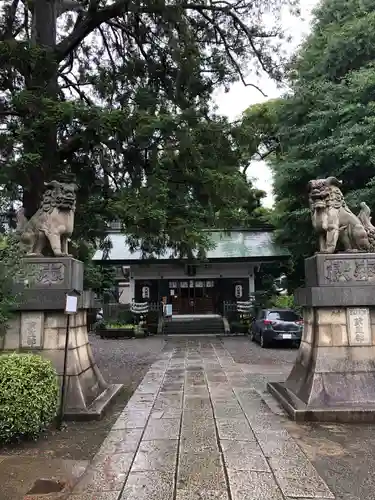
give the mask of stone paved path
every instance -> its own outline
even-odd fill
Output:
[[[333,494],[283,425],[285,418],[283,412],[270,396],[265,396],[251,383],[252,375],[243,370],[242,365],[236,363],[218,339],[201,341],[169,342],[161,359],[153,364],[114,426],[87,471],[75,488],[68,500],[280,500],[335,499]]]

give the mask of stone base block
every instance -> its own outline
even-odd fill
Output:
[[[294,420],[311,420],[352,422],[375,421],[375,308],[339,308],[321,307],[321,308],[304,308],[304,329],[301,344],[294,367],[285,383],[268,383],[268,389],[278,400]]]
[[[105,409],[121,389],[123,385],[110,385],[106,383],[94,359],[88,337],[86,314],[86,310],[81,310],[75,315],[70,317],[67,369],[67,386],[65,416],[69,419],[97,419],[101,417]],[[41,355],[51,361],[55,368],[62,383],[64,360],[64,352],[66,337],[67,317],[63,312],[43,311],[22,311],[16,313],[2,342],[1,349],[5,351],[26,351]]]
[[[37,257],[29,256],[22,259],[25,266],[26,274],[30,276],[31,285],[33,289],[42,289],[51,288],[67,290],[75,289],[79,291],[83,291],[83,283],[84,263],[71,257]]]
[[[375,254],[369,253],[342,253],[340,254],[318,254],[305,260],[305,287],[297,289],[295,293],[296,304],[306,307],[334,307],[375,306]]]
[[[71,408],[68,407],[64,415],[64,419],[67,421],[83,421],[100,420],[105,414],[107,410],[114,402],[117,397],[123,389],[123,384],[110,384],[92,403],[88,408],[83,410]]]
[[[285,383],[268,383],[267,388],[288,414],[290,418],[297,422],[312,421],[320,422],[353,423],[370,423],[375,422],[375,404],[371,405],[357,404],[356,406],[328,407],[310,407],[301,400],[295,396],[295,394],[286,387]]]

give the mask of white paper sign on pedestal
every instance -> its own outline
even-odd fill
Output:
[[[66,295],[66,299],[65,312],[67,314],[73,314],[77,313],[78,305],[78,297],[76,296],[70,295]]]

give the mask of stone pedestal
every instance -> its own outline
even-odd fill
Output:
[[[65,417],[69,419],[97,419],[101,417],[105,409],[121,389],[123,385],[110,385],[105,382],[96,364],[88,338],[87,323],[87,309],[91,307],[93,300],[91,293],[83,291],[83,263],[71,258],[40,258],[30,257],[25,260],[28,268],[33,270],[29,288],[23,289],[19,283],[14,286],[20,294],[20,305],[14,316],[4,337],[0,341],[0,349],[7,351],[30,351],[50,359],[57,371],[61,382],[62,380],[66,334],[67,317],[64,313],[65,301],[65,294],[73,289],[80,292],[78,313],[70,317],[69,344],[67,372],[67,386]]]
[[[301,344],[294,367],[285,383],[268,383],[268,389],[281,404],[292,418],[299,421],[308,420],[313,421],[366,422],[375,421],[375,254],[338,254],[330,255],[320,254],[305,260],[306,287],[296,291],[296,302],[303,306],[304,330]]]

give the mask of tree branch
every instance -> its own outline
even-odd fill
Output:
[[[231,17],[234,23],[244,31],[248,38],[253,51],[264,71],[269,72],[264,64],[260,53],[254,44],[253,38],[274,36],[274,35],[260,32],[256,29],[251,29],[247,27],[231,9],[228,5],[221,6],[216,4],[206,5],[190,3],[183,3],[177,6],[163,6],[156,3],[150,6],[144,7],[139,7],[131,3],[131,0],[118,0],[109,6],[99,10],[89,11],[76,26],[72,33],[65,38],[57,47],[57,56],[59,61],[65,59],[69,53],[77,47],[88,35],[102,24],[131,10],[135,12],[152,14],[159,13],[166,9],[174,9],[176,8],[196,11],[202,14],[204,11],[221,12]]]
[[[78,23],[72,33],[66,37],[63,41],[58,44],[56,49],[58,61],[60,61],[66,58],[69,53],[73,50],[93,31],[103,23],[111,19],[111,18],[119,16],[127,10],[130,2],[130,0],[116,0],[118,1],[109,6],[100,10],[90,11],[83,17],[80,23]]]
[[[201,12],[202,17],[203,17],[209,22],[210,22],[219,35],[228,56],[236,70],[244,86],[250,86],[254,88],[260,92],[264,97],[268,97],[256,84],[246,82],[245,78],[239,64],[231,53],[231,49],[227,43],[225,35],[221,29],[213,19],[203,12]]]
[[[269,150],[265,153],[261,154],[258,150],[257,153],[259,156],[258,161],[262,161],[277,150],[277,146],[275,146],[275,147]]]
[[[92,100],[80,89],[78,85],[73,82],[64,74],[60,74],[60,77],[67,83],[69,87],[72,87],[82,100],[86,102],[89,106],[92,106],[93,104]]]

